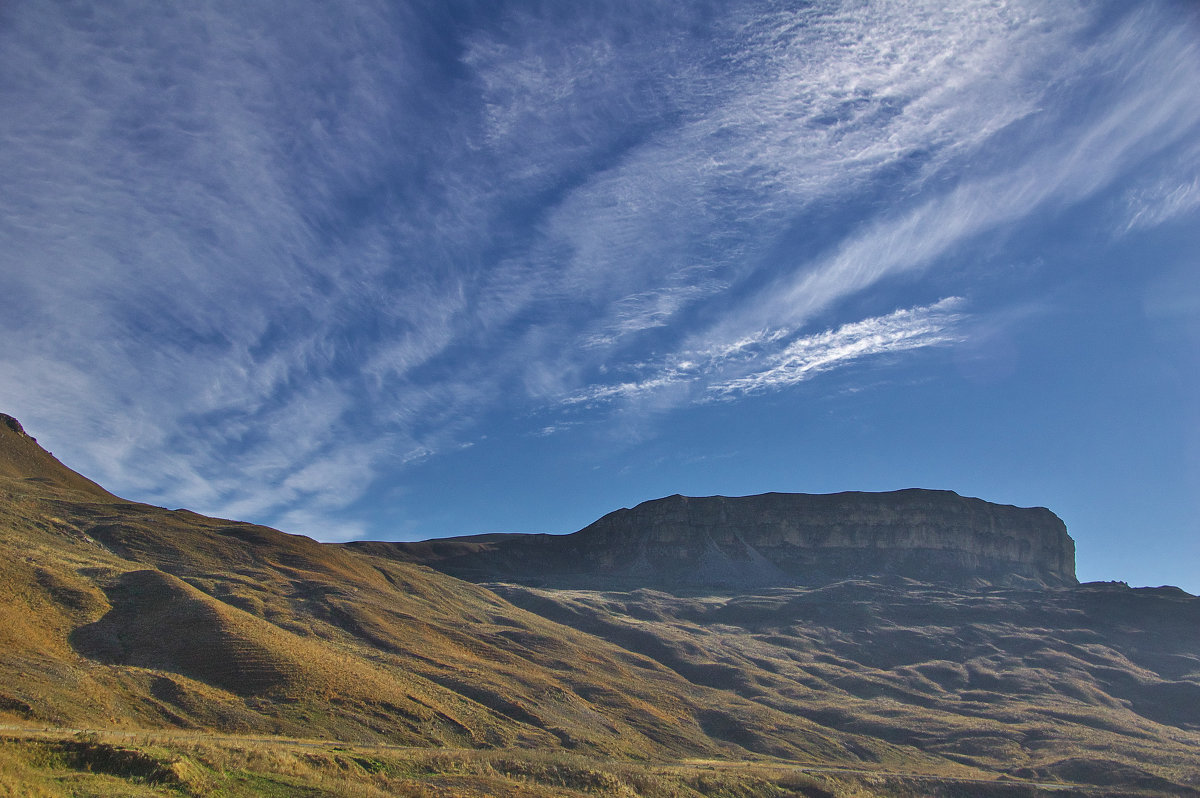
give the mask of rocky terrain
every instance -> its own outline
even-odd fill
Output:
[[[357,544],[364,550],[429,565],[456,576],[568,587],[750,588],[777,585],[816,584],[869,575],[891,575],[965,585],[1075,585],[1074,543],[1061,520],[1047,509],[1003,506],[943,491],[911,489],[886,493],[850,492],[830,495],[768,494],[736,498],[674,496],[615,511],[572,535],[490,535],[415,543]]]
[[[646,795],[651,796],[1196,795],[1200,780],[1200,600],[1174,588],[1134,589],[1120,583],[1076,584],[1069,536],[1049,511],[1001,507],[943,492],[659,500],[614,513],[572,536],[500,536],[418,544],[323,544],[263,527],[124,501],[56,461],[10,417],[0,417],[0,795]],[[544,579],[517,566],[537,556]]]

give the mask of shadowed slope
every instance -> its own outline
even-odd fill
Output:
[[[1164,777],[1175,763],[1188,763],[1187,778],[1200,781],[1200,600],[1175,589],[1134,590],[1119,584],[1086,585],[1070,590],[966,590],[909,582],[886,584],[850,581],[813,589],[779,589],[763,594],[683,597],[654,591],[610,592],[547,590],[510,585],[492,586],[515,603],[650,656],[697,683],[722,688],[767,707],[806,717],[819,723],[985,768],[1022,776],[1050,772],[1069,759],[1087,759],[1098,782],[1134,763],[1150,776]],[[709,733],[748,734],[715,712]]]

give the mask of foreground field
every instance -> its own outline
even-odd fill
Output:
[[[427,749],[278,738],[135,731],[98,732],[9,728],[0,731],[0,795],[52,798],[138,798],[142,796],[188,796],[207,797],[276,796],[370,798],[389,796],[444,798],[451,796],[608,796],[658,798],[783,798],[790,795],[811,798],[916,798],[920,796],[994,796],[998,798],[1069,796],[1076,798],[1184,794],[1152,785],[1137,789],[1109,790],[1081,785],[932,773],[898,773],[879,770],[838,768],[773,760],[692,760],[645,762],[599,759],[559,751]]]

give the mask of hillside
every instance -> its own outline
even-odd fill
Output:
[[[326,545],[267,528],[124,501],[61,465],[7,416],[0,425],[0,723],[11,729],[191,730],[208,734],[320,738],[348,744],[567,753],[577,762],[676,763],[687,760],[800,764],[885,774],[920,774],[941,784],[978,778],[1006,795],[1032,794],[1032,782],[1058,783],[1070,794],[1193,794],[1200,781],[1200,601],[1178,590],[1016,581],[1009,586],[924,582],[897,574],[735,590],[585,589],[500,582],[474,584],[396,556],[388,545]],[[707,792],[687,779],[675,794],[843,794],[831,781],[818,792],[791,791]],[[844,794],[892,794],[876,783],[845,773]],[[630,781],[602,781],[611,794],[639,794]],[[425,545],[488,549],[488,540]],[[580,794],[561,785],[541,794]]]

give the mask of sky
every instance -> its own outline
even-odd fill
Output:
[[[1076,541],[1079,578],[1200,589],[1200,13],[1197,3],[1040,0],[933,2],[459,2],[45,2],[14,0],[0,7],[0,406],[67,464],[129,499],[255,522],[328,541],[423,538],[489,532],[574,532],[609,511],[662,496],[934,488],[1059,513]]]

